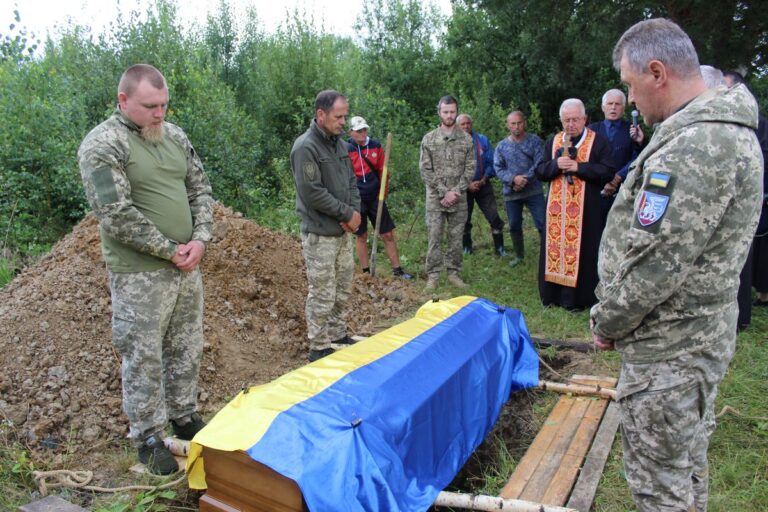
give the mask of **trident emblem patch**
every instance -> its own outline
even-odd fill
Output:
[[[643,191],[640,199],[640,203],[637,212],[637,219],[640,225],[644,227],[650,226],[661,219],[665,212],[669,201],[669,196],[662,195],[647,191]]]

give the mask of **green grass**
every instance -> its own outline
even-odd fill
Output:
[[[0,257],[0,289],[13,279],[15,270],[15,266],[12,261],[2,257]]]

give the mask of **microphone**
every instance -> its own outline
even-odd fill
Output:
[[[637,129],[638,125],[638,116],[639,114],[637,110],[633,110],[631,113],[632,120],[632,124],[635,129]]]

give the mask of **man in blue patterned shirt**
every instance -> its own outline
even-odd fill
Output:
[[[534,174],[534,170],[542,161],[544,148],[542,140],[536,135],[527,133],[525,115],[519,111],[513,111],[507,117],[507,127],[511,134],[497,144],[494,159],[494,168],[496,176],[502,181],[506,209],[509,220],[509,227],[516,257],[510,261],[510,266],[515,266],[521,263],[524,257],[524,247],[522,225],[523,206],[526,204],[539,234],[543,233],[545,218],[545,202],[540,182]]]

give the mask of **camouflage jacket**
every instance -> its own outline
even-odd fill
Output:
[[[590,310],[595,334],[613,341],[624,362],[644,363],[668,360],[706,348],[720,350],[727,355],[735,342],[737,312],[736,299],[740,271],[744,263],[757,220],[762,192],[761,176],[762,159],[754,132],[757,122],[757,103],[744,86],[727,89],[723,87],[706,91],[656,127],[652,139],[635,161],[610,213],[601,243],[598,264],[600,282],[595,292],[600,301]]]
[[[78,160],[87,199],[100,222],[103,246],[105,236],[113,239],[139,253],[146,254],[164,260],[170,260],[176,252],[177,242],[188,242],[183,240],[171,240],[133,203],[131,183],[126,173],[126,165],[130,156],[129,132],[138,133],[140,129],[117,109],[111,117],[96,127],[85,137],[78,151]],[[186,157],[187,174],[185,183],[192,220],[192,234],[190,239],[207,243],[211,237],[213,221],[211,188],[201,162],[194,149],[181,128],[168,122],[164,124],[165,136],[182,149]],[[160,266],[169,264],[160,262]]]
[[[456,125],[450,136],[445,136],[439,127],[424,136],[421,144],[419,165],[421,176],[426,186],[426,209],[433,211],[458,211],[467,207],[465,195],[469,184],[475,172],[476,162],[472,138]],[[457,203],[447,209],[439,203],[448,191],[454,191],[464,196]]]

